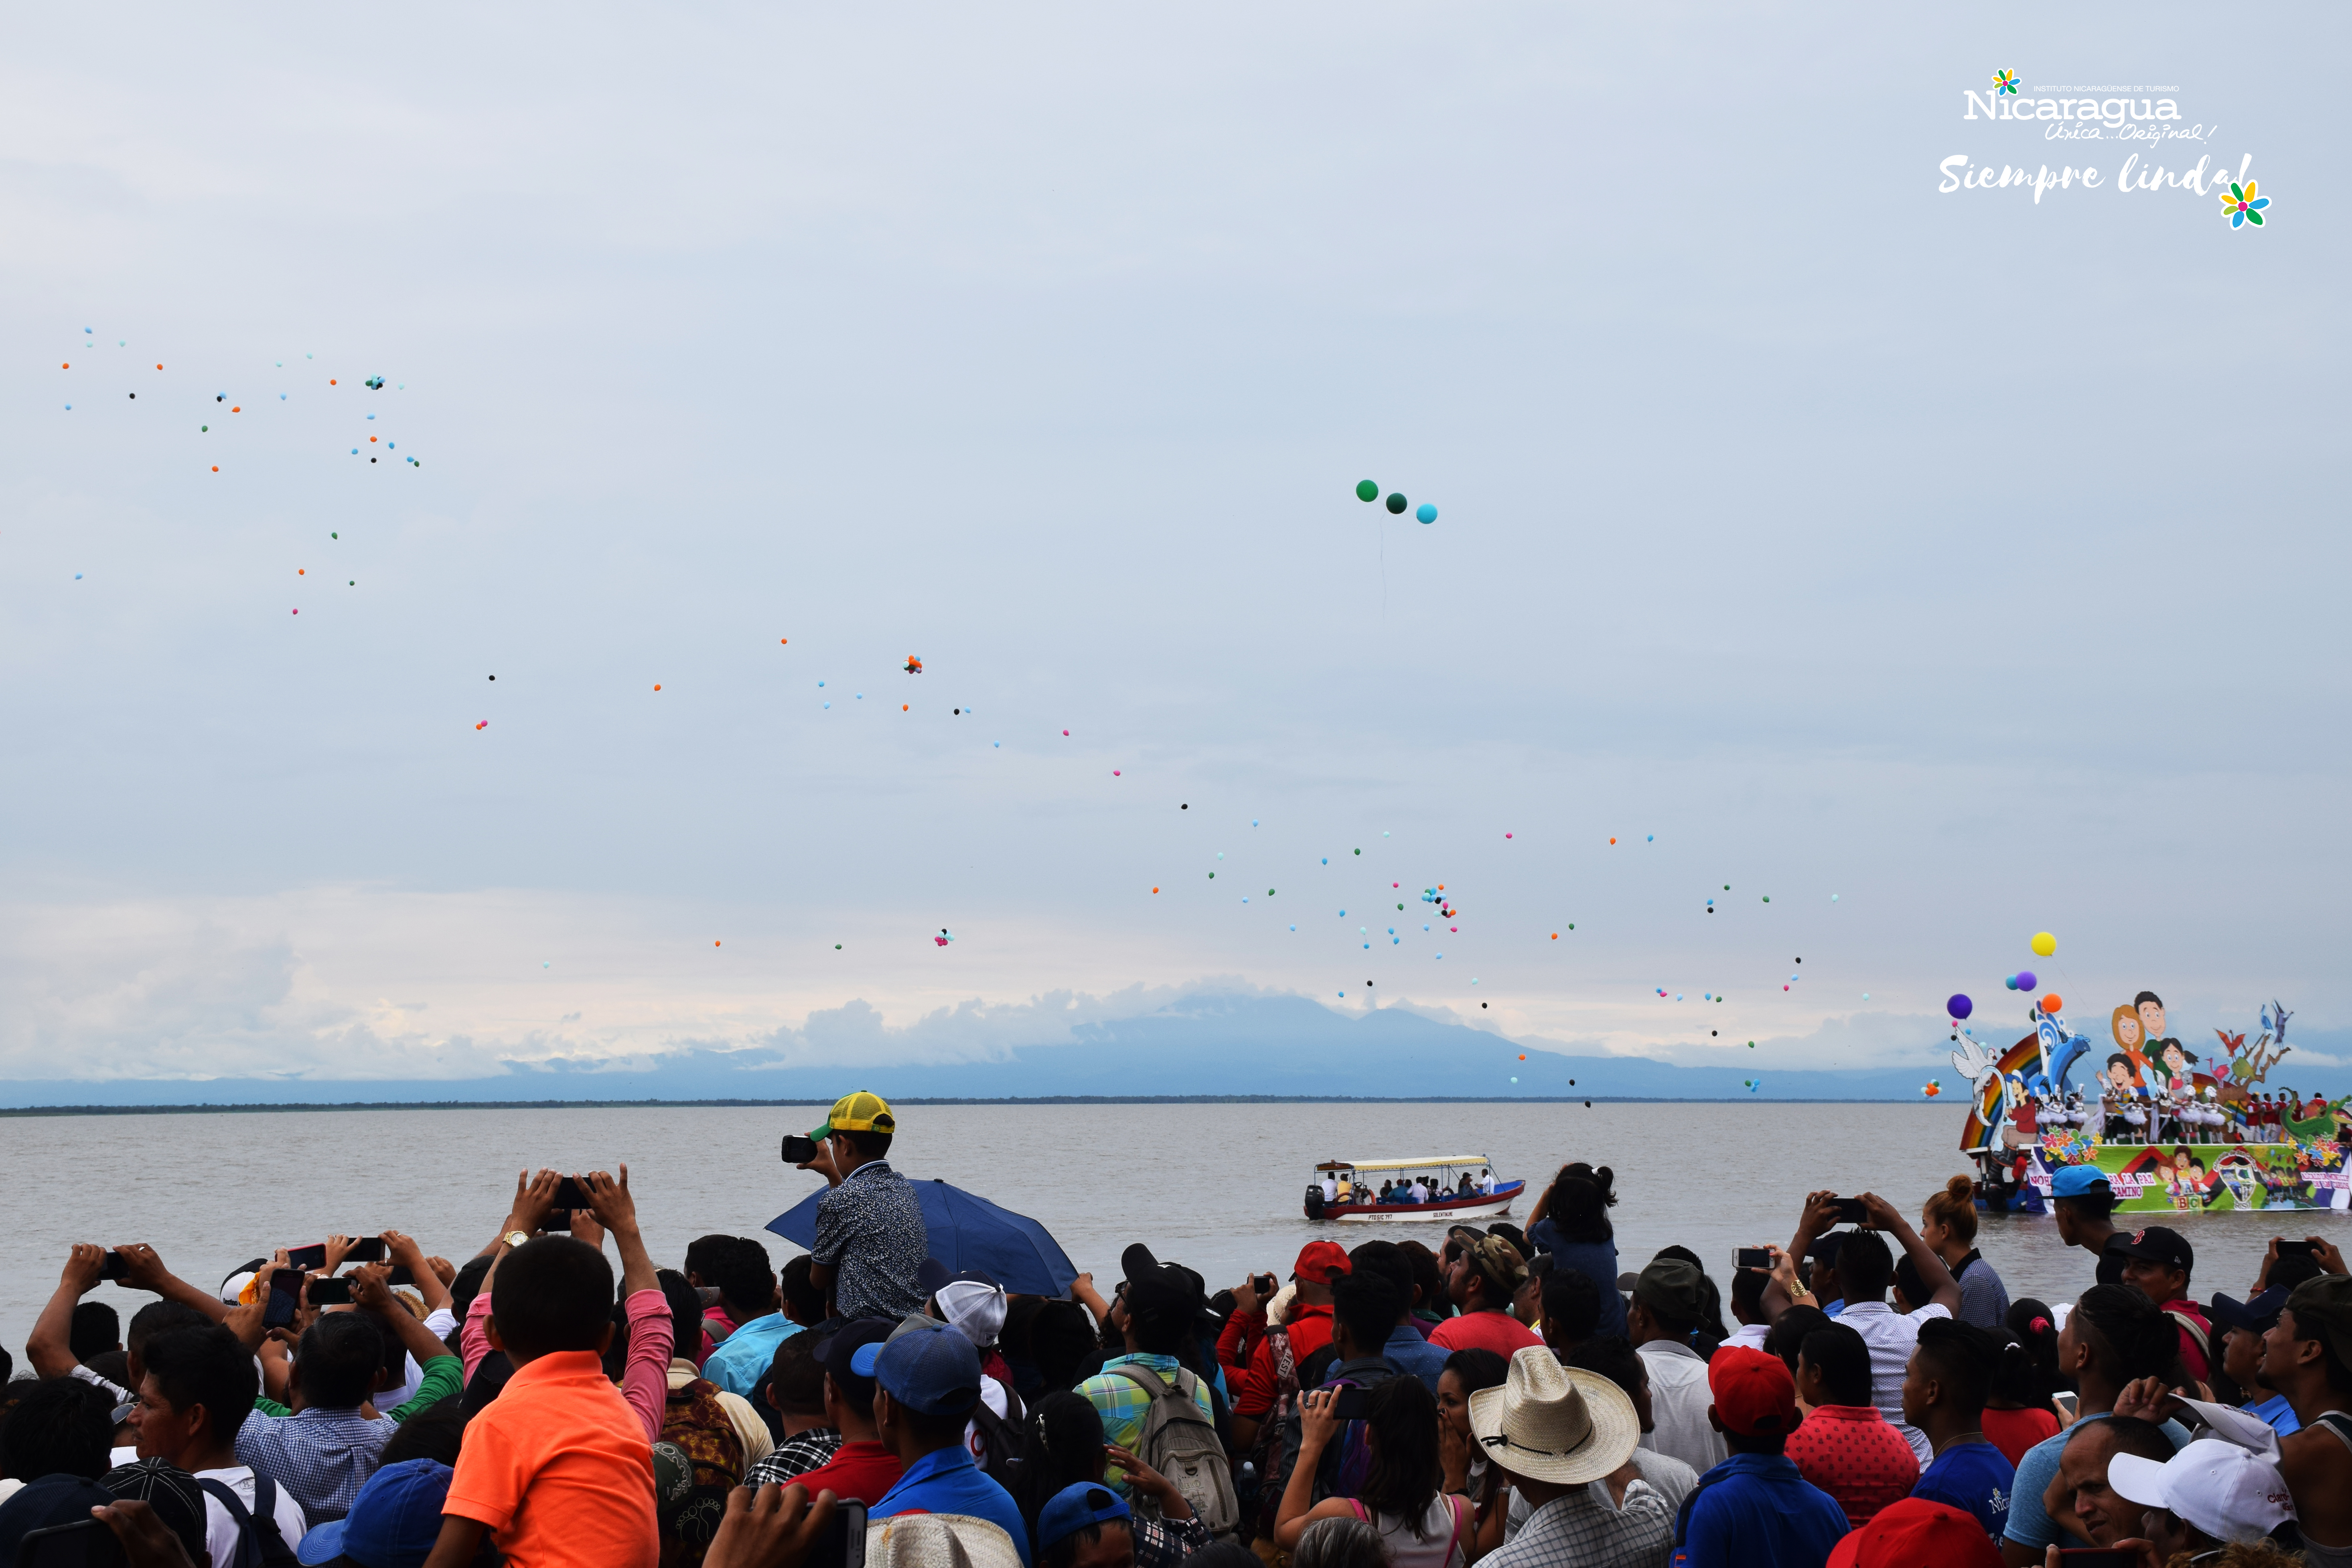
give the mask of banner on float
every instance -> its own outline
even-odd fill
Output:
[[[2352,1178],[2347,1178],[2345,1146],[2334,1140],[2294,1141],[2274,1144],[2112,1144],[2095,1142],[2079,1131],[2046,1133],[2030,1156],[2025,1183],[2046,1203],[2054,1173],[2069,1165],[2092,1164],[2105,1173],[2122,1212],[2200,1212],[2239,1209],[2352,1209]]]

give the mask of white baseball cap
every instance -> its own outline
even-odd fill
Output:
[[[2109,1459],[2108,1486],[2119,1495],[2144,1507],[2162,1507],[2211,1538],[2225,1543],[2259,1540],[2296,1513],[2285,1482],[2275,1463],[2229,1442],[2201,1438],[2186,1445],[2166,1464],[2119,1452]]]

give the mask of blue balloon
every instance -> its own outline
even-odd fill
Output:
[[[2014,973],[2005,977],[2004,982],[2006,988],[2014,991],[2018,989],[2018,978]]]
[[[1956,994],[1948,999],[1948,1012],[1955,1020],[1965,1020],[1972,1015],[1973,1005],[1971,999],[1964,994]]]
[[[1425,525],[1433,523],[1438,514],[1437,509],[1432,504],[1424,502],[1418,507],[1415,513],[1418,521]]]

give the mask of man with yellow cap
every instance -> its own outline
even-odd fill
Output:
[[[819,1147],[817,1156],[802,1167],[824,1173],[831,1184],[817,1211],[810,1283],[831,1297],[834,1317],[898,1319],[921,1312],[927,1297],[917,1278],[928,1253],[927,1231],[917,1195],[909,1184],[888,1165],[886,1157],[896,1130],[895,1115],[879,1095],[859,1090],[836,1101],[826,1121],[809,1134]]]

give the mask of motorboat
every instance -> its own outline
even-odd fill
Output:
[[[1319,1163],[1307,1190],[1304,1209],[1308,1220],[1350,1223],[1454,1222],[1506,1215],[1525,1187],[1524,1181],[1497,1182],[1492,1175],[1492,1163],[1484,1153],[1365,1161],[1335,1159]],[[1427,1187],[1433,1194],[1424,1202],[1380,1201],[1379,1191],[1384,1184],[1392,1192],[1415,1184]],[[1326,1201],[1327,1180],[1335,1196]]]

